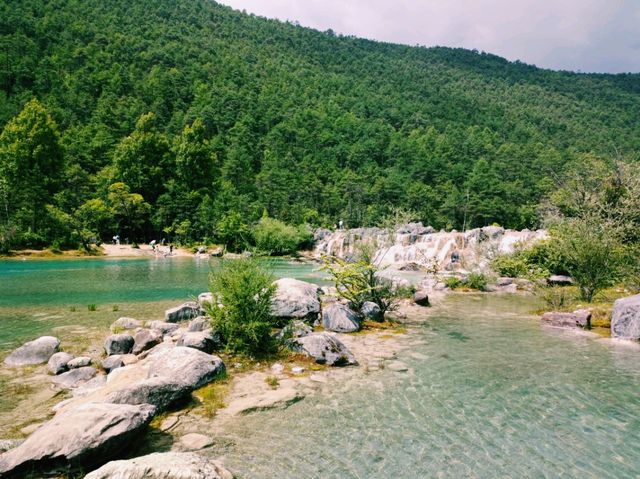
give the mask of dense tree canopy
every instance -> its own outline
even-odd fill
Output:
[[[341,219],[349,226],[377,224],[394,206],[413,211],[415,218],[438,228],[476,227],[496,222],[512,228],[536,227],[540,220],[537,205],[554,191],[586,156],[606,160],[617,152],[633,160],[640,150],[640,75],[587,74],[548,71],[476,51],[402,46],[345,37],[241,13],[207,0],[21,0],[0,0],[0,199],[3,208],[0,241],[5,247],[53,242],[74,243],[73,230],[108,238],[117,233],[138,240],[167,236],[182,240],[215,240],[242,244],[246,230],[264,214],[294,224],[333,225]],[[126,221],[122,205],[132,203],[136,214]],[[78,224],[65,230],[56,226],[67,217]]]

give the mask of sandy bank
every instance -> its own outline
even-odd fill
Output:
[[[104,251],[104,256],[111,257],[182,257],[195,256],[192,252],[183,248],[174,247],[172,253],[170,254],[168,246],[157,246],[155,251],[148,244],[140,244],[138,248],[134,248],[130,245],[122,245],[104,244],[100,247]]]

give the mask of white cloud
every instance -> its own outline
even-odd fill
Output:
[[[331,29],[340,33],[385,41],[408,44],[437,45],[478,49],[497,54],[512,60],[516,59],[547,68],[589,71],[624,72],[629,71],[640,72],[640,0],[219,0],[224,4],[263,16],[293,21],[321,30]]]

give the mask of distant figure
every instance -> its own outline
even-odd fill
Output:
[[[169,248],[169,255],[172,255],[173,249],[174,248],[172,243],[171,245],[170,243]]]
[[[344,226],[343,221],[344,220],[340,220],[339,223],[339,229],[342,230]]]
[[[155,252],[156,250],[156,245],[157,241],[155,239],[150,242],[150,246],[151,246],[153,251]]]
[[[459,262],[460,256],[458,251],[456,248],[451,254],[451,263],[454,264]]]
[[[115,238],[116,245],[120,245],[120,239],[119,235],[116,235]]]
[[[162,237],[161,242],[160,244],[164,246],[165,244],[165,238],[163,238]]]
[[[112,238],[112,244],[115,245],[116,243],[116,236],[115,234]]]

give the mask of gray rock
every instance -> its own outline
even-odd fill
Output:
[[[181,453],[170,452],[166,453],[156,453],[128,460],[113,461],[87,475],[84,479],[220,479],[233,479],[233,475],[218,461],[211,460],[200,455],[192,453]]]
[[[134,344],[131,352],[136,355],[142,353],[142,352],[152,348],[163,341],[163,333],[157,330],[143,329],[138,331],[134,337]]]
[[[399,266],[398,270],[401,271],[410,271],[414,272],[421,271],[422,267],[418,264],[414,262],[408,262],[410,263],[405,263],[400,266]]]
[[[192,348],[207,353],[211,353],[216,350],[216,348],[220,346],[220,337],[209,329],[207,330],[196,332],[187,332],[178,340],[177,345]]]
[[[311,327],[302,321],[298,320],[291,320],[276,336],[276,338],[281,341],[285,341],[293,338],[297,338],[305,336],[310,334],[314,331]]]
[[[124,330],[134,330],[143,326],[142,322],[133,318],[125,317],[121,317],[111,324],[110,328],[112,332],[120,332]]]
[[[146,325],[148,328],[159,331],[163,334],[169,334],[179,329],[180,326],[176,324],[162,321],[152,321]]]
[[[108,356],[113,355],[127,354],[131,352],[134,344],[134,338],[129,334],[113,334],[106,339],[104,345],[105,352]]]
[[[108,357],[104,360],[101,363],[102,368],[109,372],[113,370],[124,366],[124,362],[120,355],[113,355]]]
[[[70,354],[65,352],[59,352],[52,355],[49,359],[47,365],[48,369],[52,374],[57,375],[63,373],[69,369],[68,363],[75,358]]]
[[[568,286],[574,283],[571,277],[562,275],[553,275],[548,278],[547,279],[547,285]]]
[[[354,332],[360,330],[360,322],[355,312],[345,305],[338,303],[334,303],[325,308],[322,313],[322,324],[325,330],[336,332]]]
[[[616,300],[614,304],[611,326],[611,333],[612,337],[630,340],[640,340],[640,295],[636,295]]]
[[[542,322],[555,327],[572,328],[589,328],[591,319],[591,311],[587,310],[578,310],[573,312],[548,312],[543,314],[542,318]]]
[[[428,294],[427,292],[423,290],[419,290],[414,293],[413,298],[414,302],[419,305],[421,306],[425,306],[425,307],[430,305]]]
[[[58,352],[60,342],[57,338],[50,336],[44,336],[26,343],[12,352],[3,362],[9,366],[17,366],[32,365],[46,363],[54,353]]]
[[[225,371],[225,366],[222,360],[218,357],[207,354],[192,348],[176,346],[178,347],[160,350],[150,355],[149,377],[166,377],[171,379],[176,382],[184,382],[190,385],[194,389],[204,386],[210,382]]]
[[[206,304],[207,305],[212,305],[213,303],[214,298],[213,297],[213,293],[209,292],[204,292],[198,295],[198,304],[199,304],[201,308],[204,308]]]
[[[384,321],[384,315],[380,307],[375,302],[368,301],[363,304],[361,309],[361,313],[364,319],[373,321],[380,322]]]
[[[134,405],[145,404],[150,404],[156,407],[158,413],[166,410],[171,406],[189,397],[193,388],[182,382],[176,382],[164,377],[153,377],[129,385],[107,395],[104,401],[109,403]]]
[[[280,319],[281,323],[283,324],[292,319],[299,319],[311,322],[315,321],[318,317],[320,312],[320,291],[317,285],[291,278],[281,278],[275,282],[276,288],[271,305],[271,311],[273,316]]]
[[[200,332],[210,328],[211,326],[210,319],[204,316],[199,316],[190,322],[188,328],[188,332]]]
[[[72,390],[71,393],[73,397],[80,397],[85,396],[94,392],[98,390],[104,386],[106,382],[106,375],[100,374],[89,380],[83,383],[78,387]]]
[[[38,429],[20,445],[0,456],[0,475],[4,474],[18,476],[34,469],[44,476],[54,471],[68,468],[87,467],[102,463],[130,446],[131,442],[143,433],[153,416],[155,408],[147,404],[138,406],[100,403],[89,403],[57,415]]]
[[[514,279],[509,277],[498,277],[496,281],[496,285],[499,287],[503,287],[508,286],[514,283]]]
[[[210,252],[210,256],[213,257],[222,257],[224,254],[224,249],[220,247],[218,247]]]
[[[97,370],[94,368],[89,366],[75,369],[72,369],[55,377],[51,380],[56,384],[65,388],[76,388],[81,384],[93,378],[97,374]]]
[[[300,338],[293,339],[290,344],[290,348],[296,352],[302,353],[307,355],[314,359],[318,364],[326,364],[330,366],[335,366],[356,365],[357,361],[351,352],[344,344],[331,334],[323,332],[321,333],[313,333]]]
[[[90,366],[92,361],[90,357],[82,356],[83,357],[78,357],[71,360],[67,363],[68,368],[70,369],[74,369],[83,367]]]
[[[188,302],[179,306],[169,309],[165,311],[165,321],[167,322],[174,323],[185,320],[189,320],[197,317],[201,315],[202,311],[198,303],[196,302]]]

